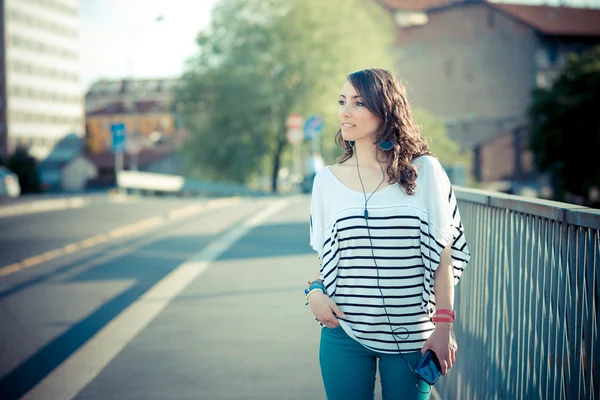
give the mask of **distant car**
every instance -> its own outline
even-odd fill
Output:
[[[8,169],[0,165],[0,197],[16,197],[20,196],[21,190],[18,179],[17,175]]]
[[[319,153],[314,153],[311,157],[306,160],[306,171],[302,180],[300,183],[300,188],[303,193],[311,193],[315,176],[324,166],[324,162],[322,158]]]

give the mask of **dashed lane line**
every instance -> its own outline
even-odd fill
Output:
[[[162,216],[157,216],[115,229],[107,233],[100,234],[74,243],[69,244],[61,248],[48,251],[39,255],[33,256],[18,262],[13,263],[0,268],[0,278],[10,275],[24,269],[40,265],[52,259],[73,253],[80,250],[89,248],[119,238],[133,235],[140,232],[158,227],[172,221],[177,220],[191,216],[203,211],[224,207],[239,203],[242,200],[238,197],[210,200],[204,203],[196,204],[170,211]]]

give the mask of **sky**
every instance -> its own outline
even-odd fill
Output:
[[[180,75],[183,70],[185,60],[194,55],[197,49],[195,41],[198,32],[209,25],[211,10],[218,0],[80,0],[81,14],[81,58],[82,78],[85,90],[96,80],[104,78],[112,79],[131,76],[138,77],[168,77]],[[161,22],[155,22],[158,16],[163,16]]]
[[[197,33],[209,25],[211,10],[219,0],[80,0],[81,8],[81,37],[82,77],[85,91],[96,80],[104,78],[111,79],[127,77],[144,78],[178,77],[183,71],[185,60],[197,53],[195,41]],[[573,6],[600,7],[600,0],[508,0],[503,2],[530,4],[568,5]],[[158,16],[163,16],[161,22],[155,22]]]

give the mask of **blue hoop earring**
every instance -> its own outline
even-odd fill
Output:
[[[380,138],[377,143],[381,150],[386,151],[387,151],[391,150],[394,146],[393,142],[389,141],[382,141]]]
[[[354,147],[355,143],[355,141],[348,141],[349,145],[352,147]]]

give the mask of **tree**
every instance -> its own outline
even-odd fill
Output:
[[[579,55],[572,54],[551,88],[534,90],[533,101],[529,111],[531,129],[530,146],[534,153],[535,162],[538,170],[550,172],[555,199],[561,201],[574,195],[582,197],[587,205],[596,207],[600,206],[599,201],[589,197],[589,193],[600,189],[600,169],[597,165],[598,156],[600,149],[600,120],[596,117],[600,106],[600,45]]]
[[[327,130],[322,141],[326,152],[334,147],[332,138],[337,126],[337,96],[347,73],[361,68],[374,67],[390,68],[393,62],[393,27],[391,15],[374,2],[359,0],[258,0],[254,1],[234,0],[222,0],[214,9],[210,29],[200,34],[197,40],[200,52],[189,63],[177,93],[178,108],[191,135],[186,147],[186,157],[192,168],[205,178],[246,182],[261,171],[265,158],[270,161],[273,191],[277,190],[276,178],[281,165],[282,156],[287,149],[285,119],[290,112],[298,112],[306,116],[316,114],[325,118]]]
[[[6,166],[18,176],[21,193],[37,193],[41,192],[41,182],[40,182],[38,166],[36,159],[29,154],[27,149],[19,146],[9,158]]]
[[[448,136],[445,120],[432,114],[421,108],[415,108],[413,111],[413,117],[415,121],[420,127],[421,135],[425,137],[430,146],[431,151],[435,154],[444,166],[461,166],[466,167],[470,164],[469,156],[464,154],[461,150],[459,144]]]

